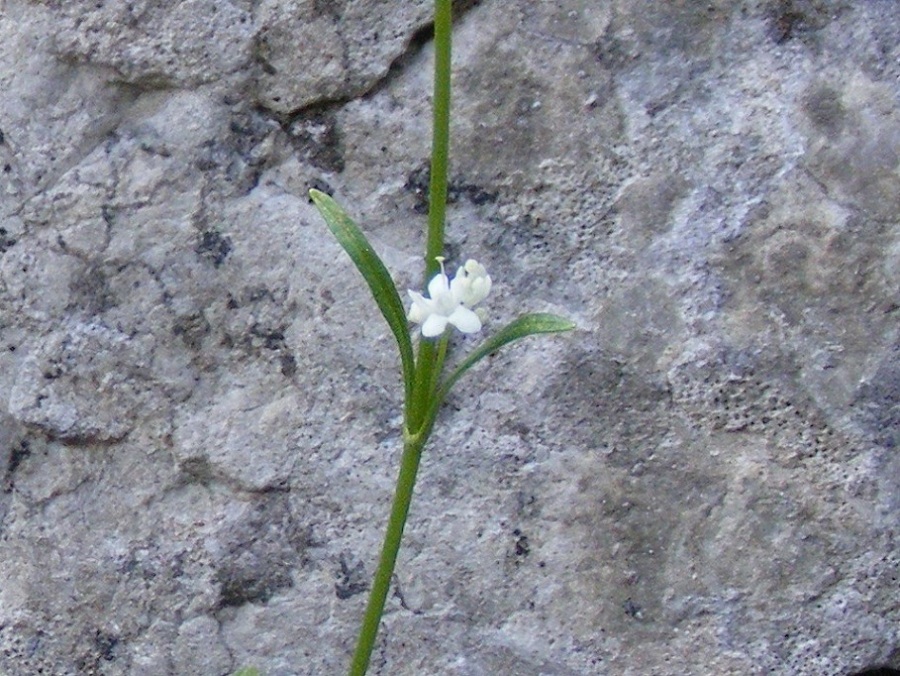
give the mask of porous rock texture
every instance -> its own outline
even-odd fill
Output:
[[[558,312],[579,323],[572,334],[522,342],[478,366],[452,396],[426,455],[371,673],[389,675],[847,674],[876,665],[900,666],[900,5],[894,0],[480,0],[456,5],[452,181],[447,250],[451,266],[471,256],[485,263],[494,279],[488,332],[526,309]],[[0,7],[0,670],[1,674],[222,675],[251,664],[270,676],[340,674],[348,662],[382,535],[401,446],[398,357],[367,289],[307,199],[310,186],[331,192],[364,227],[402,289],[419,288],[430,140],[431,4],[425,0],[1,0]],[[455,341],[457,356],[477,343],[469,337]]]

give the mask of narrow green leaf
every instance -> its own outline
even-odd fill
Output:
[[[521,316],[490,337],[464,359],[444,382],[436,394],[426,420],[426,426],[432,424],[438,408],[453,386],[465,372],[485,357],[495,352],[506,344],[531,335],[569,331],[577,326],[569,320],[559,316],[547,313],[530,313]]]
[[[253,667],[244,667],[233,673],[233,676],[260,676],[260,672],[257,668]]]
[[[347,214],[330,196],[314,189],[309,194],[333,234],[352,260],[366,281],[379,308],[387,322],[397,342],[401,358],[405,391],[407,399],[411,394],[414,370],[414,357],[405,310],[396,287],[387,269],[363,233]]]

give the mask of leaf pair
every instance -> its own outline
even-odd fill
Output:
[[[310,190],[310,196],[333,234],[352,260],[368,285],[377,304],[395,337],[400,352],[406,401],[409,405],[415,378],[415,360],[405,310],[397,289],[387,269],[361,230],[346,213],[330,196],[317,190]],[[453,386],[463,374],[478,362],[508,343],[531,335],[567,331],[576,327],[572,322],[564,318],[546,313],[531,313],[522,315],[485,341],[462,361],[436,391],[433,401],[428,404],[431,419]]]

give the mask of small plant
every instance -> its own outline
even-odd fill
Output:
[[[260,676],[259,670],[253,667],[243,667],[237,671],[232,674],[232,676]]]
[[[575,325],[568,320],[548,313],[531,313],[520,316],[480,344],[445,375],[445,365],[452,328],[471,334],[482,329],[482,317],[476,306],[490,293],[492,281],[484,266],[473,259],[466,260],[451,279],[445,271],[443,253],[446,212],[449,145],[451,28],[451,0],[435,0],[435,59],[433,133],[425,266],[427,295],[409,290],[410,308],[406,310],[390,274],[358,226],[331,197],[317,190],[310,190],[310,196],[330,229],[364,278],[397,343],[400,357],[404,390],[403,454],[380,560],[375,574],[358,641],[349,672],[351,676],[363,676],[368,668],[400,546],[421,458],[442,403],[462,375],[482,359],[507,344],[530,335],[572,330]],[[410,332],[410,322],[418,326],[416,333],[421,333],[416,350]]]

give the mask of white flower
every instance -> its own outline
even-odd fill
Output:
[[[443,257],[438,257],[442,269],[428,284],[429,299],[417,292],[408,290],[412,303],[407,316],[410,321],[421,325],[422,334],[426,337],[435,337],[441,335],[449,324],[466,333],[473,333],[479,331],[482,325],[481,319],[471,308],[487,296],[491,287],[491,280],[483,266],[471,259],[459,269],[451,283],[443,269]]]
[[[491,279],[488,275],[484,266],[473,259],[468,259],[463,267],[459,268],[450,288],[464,305],[469,308],[473,307],[487,296],[491,288]]]

